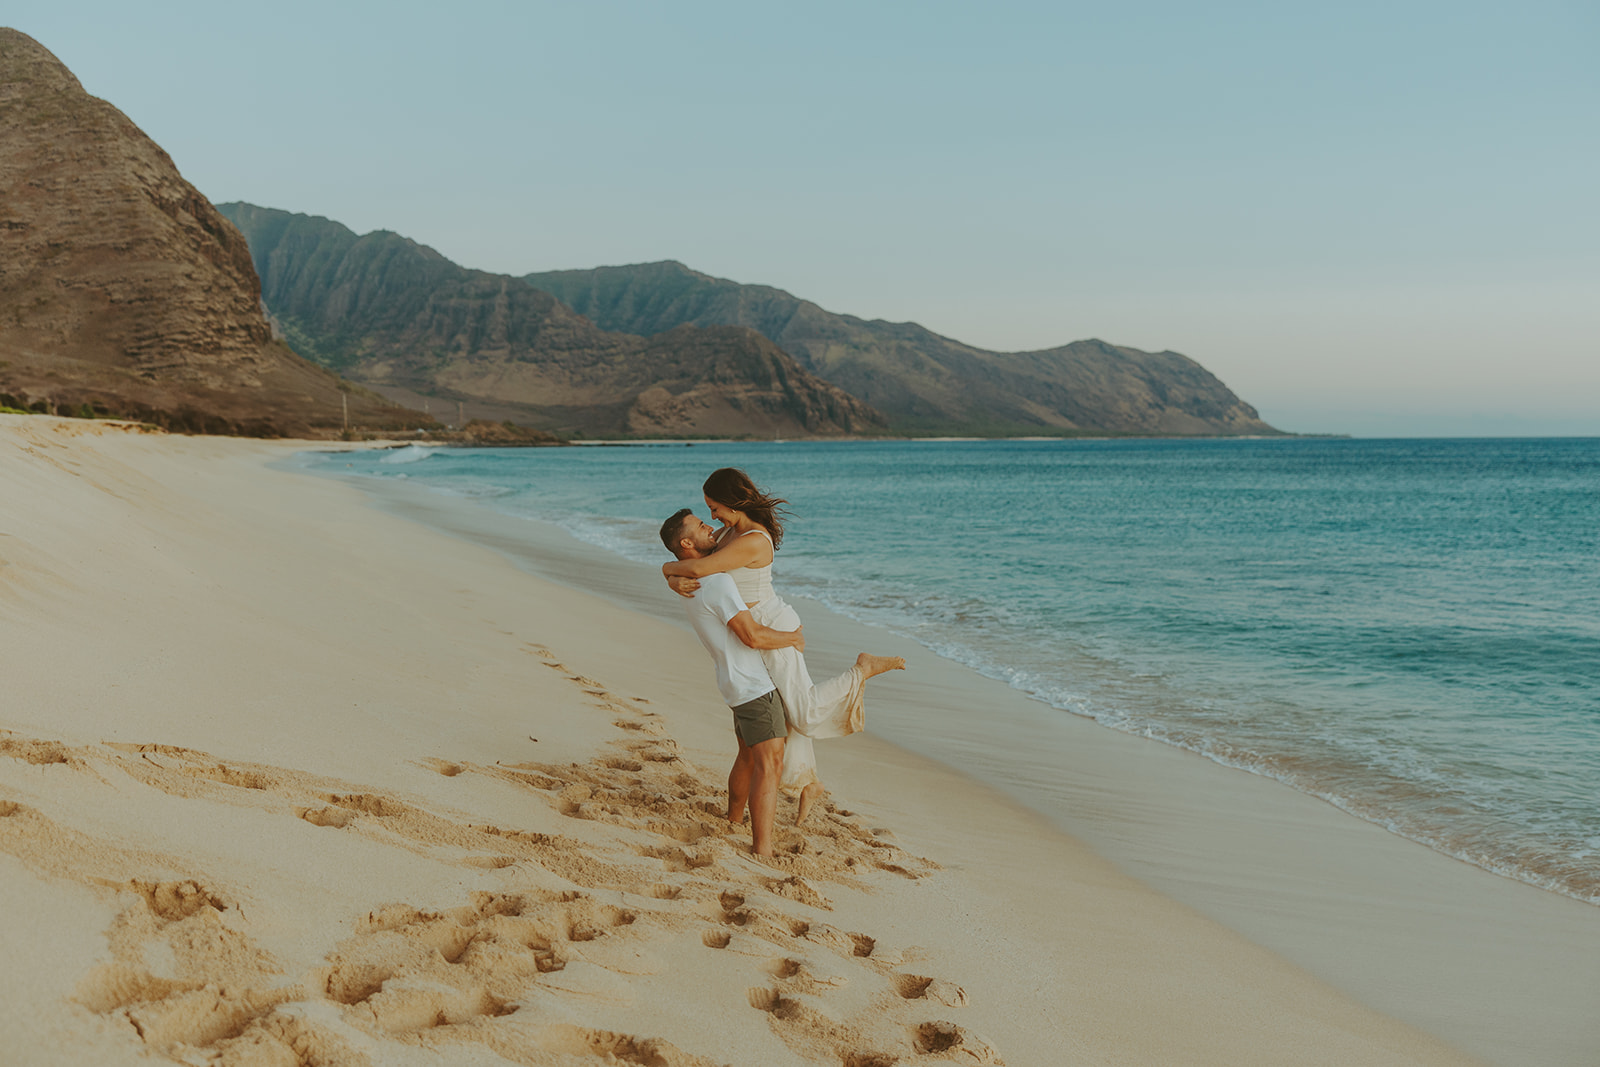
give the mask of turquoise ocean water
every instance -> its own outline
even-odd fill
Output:
[[[699,483],[716,466],[743,466],[796,512],[774,571],[780,590],[810,596],[851,617],[898,632],[1062,710],[1272,777],[1457,858],[1594,903],[1600,903],[1600,439],[1526,440],[957,441],[785,443],[473,450],[417,447],[378,453],[306,454],[309,469],[428,485],[469,505],[557,523],[580,538],[641,561],[664,559],[655,529],[678,506],[701,507]]]

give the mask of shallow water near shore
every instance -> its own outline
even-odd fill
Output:
[[[408,448],[384,452],[306,453],[300,462],[312,472],[409,481],[471,506],[557,523],[582,539],[643,562],[664,559],[655,529],[677,507],[702,508],[698,484],[715,467],[735,464],[790,501],[795,513],[774,573],[781,589],[812,597],[853,618],[898,632],[1062,710],[1279,779],[1391,830],[1488,869],[1594,903],[1600,901],[1600,813],[1591,784],[1600,778],[1600,439],[1443,441],[1055,441],[742,443],[522,450]]]

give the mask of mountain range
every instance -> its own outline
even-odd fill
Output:
[[[396,232],[355,233],[336,221],[236,202],[214,206],[180,175],[169,157],[113,105],[90,95],[50,51],[19,31],[0,28],[0,406],[131,417],[196,432],[326,435],[348,421],[365,432],[433,425],[432,409],[576,437],[901,435],[1225,435],[1278,433],[1202,366],[1175,352],[1152,353],[1091,339],[1036,352],[989,352],[908,324],[836,314],[782,290],[711,277],[674,261],[515,276],[471,270]]]
[[[1278,433],[1200,364],[1173,351],[1152,353],[1091,339],[1051,349],[1016,353],[986,351],[939,335],[915,323],[895,323],[834,313],[779,289],[711,277],[672,260],[649,264],[527,274],[523,280],[550,293],[603,328],[646,335],[686,325],[744,325],[761,332],[811,371],[886,413],[895,432],[913,434],[1027,435],[1032,434],[1248,435]]]
[[[528,424],[568,433],[648,435],[783,433],[1238,435],[1278,433],[1198,363],[1174,352],[1151,353],[1091,340],[1037,352],[995,353],[945,338],[913,323],[889,323],[836,314],[778,289],[714,278],[673,262],[508,276],[470,270],[401,235],[382,230],[359,236],[336,221],[237,202],[218,205],[249,240],[267,306],[296,350],[388,395],[491,402]]]
[[[519,279],[460,267],[432,249],[385,230],[361,236],[332,220],[229,202],[218,206],[248,238],[268,308],[295,349],[341,373],[393,396],[493,403],[499,412],[529,426],[583,436],[801,436],[882,431],[884,418],[852,396],[809,373],[763,335],[742,326],[682,326],[647,337],[600,329],[549,294]]]

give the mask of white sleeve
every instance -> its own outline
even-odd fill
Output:
[[[704,603],[707,610],[716,617],[725,625],[740,613],[747,609],[738,595],[737,588],[730,577],[723,573],[705,576],[701,581],[701,587],[697,595]]]

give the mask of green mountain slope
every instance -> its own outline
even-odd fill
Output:
[[[218,207],[246,236],[268,310],[293,345],[306,356],[374,388],[392,387],[431,397],[493,401],[529,426],[592,435],[715,435],[798,436],[879,431],[884,419],[868,406],[808,372],[757,331],[735,325],[671,329],[651,338],[601,330],[548,294],[517,278],[463,268],[427,247],[388,231],[358,235],[333,220],[231,202]]]
[[[886,413],[894,430],[907,433],[1240,435],[1279,433],[1201,365],[1175,352],[1149,353],[1092,339],[1038,352],[1000,353],[979,349],[939,335],[914,323],[893,323],[833,313],[782,290],[711,277],[673,261],[531,274],[523,277],[605,329],[647,335],[679,326],[740,325],[757,330],[813,372]]]

